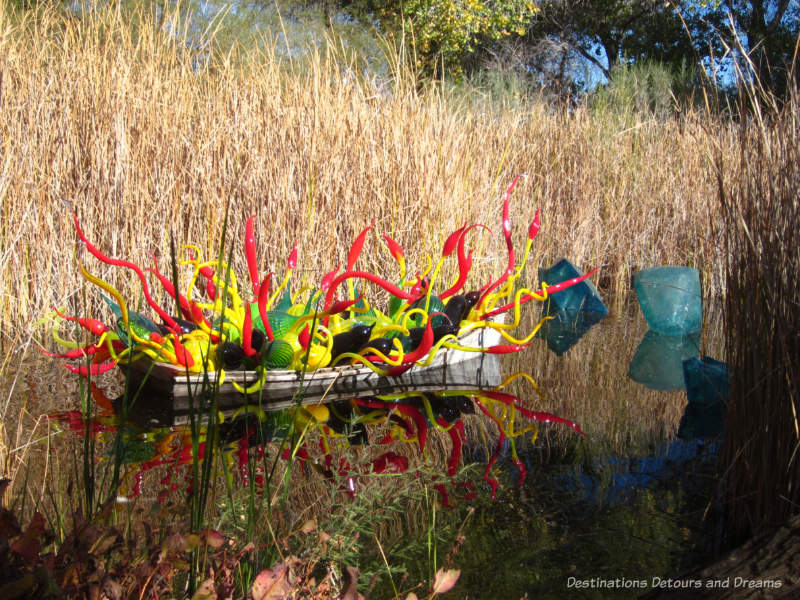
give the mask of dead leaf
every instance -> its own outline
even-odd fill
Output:
[[[280,563],[271,569],[266,569],[260,572],[253,583],[251,590],[251,594],[254,600],[284,600],[290,596],[292,592],[292,588],[288,581],[289,567],[284,563]]]
[[[218,532],[210,529],[200,533],[205,539],[206,543],[212,548],[217,549],[221,548],[225,543],[225,538]]]
[[[349,566],[345,568],[344,576],[343,589],[339,600],[363,600],[364,597],[358,593],[357,586],[358,579],[360,575],[360,571],[354,567]]]
[[[22,536],[10,544],[10,549],[14,552],[22,556],[25,561],[30,564],[34,563],[37,559],[41,550],[40,541],[45,531],[45,521],[42,513],[36,512],[33,517],[30,524]]]
[[[124,594],[122,586],[116,581],[108,576],[103,580],[102,589],[103,594],[110,600],[121,600]]]
[[[308,519],[302,526],[300,530],[302,533],[307,534],[315,530],[317,526],[317,523],[315,519]]]
[[[201,545],[202,541],[199,535],[190,533],[184,536],[185,546],[183,550],[187,552],[191,552]]]
[[[207,579],[201,584],[193,595],[191,600],[217,600],[217,596],[213,579]]]
[[[182,552],[186,550],[187,543],[183,535],[179,533],[174,533],[162,542],[162,550],[166,552]]]
[[[114,547],[123,543],[123,539],[119,532],[111,527],[98,534],[98,537],[93,544],[88,553],[94,556],[102,556],[114,548]]]
[[[444,570],[443,568],[436,572],[434,584],[432,590],[433,594],[442,594],[451,590],[456,583],[460,575],[460,570],[456,569]]]

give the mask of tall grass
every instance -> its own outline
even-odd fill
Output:
[[[798,91],[795,85],[790,100],[780,108],[753,83],[744,90],[742,112],[748,114],[737,133],[737,156],[726,158],[718,156],[719,200],[724,212],[727,296],[725,301],[727,357],[735,370],[723,450],[721,494],[729,533],[735,542],[782,523],[800,510],[800,305],[797,281],[800,261],[800,108]]]
[[[101,312],[102,306],[84,306],[76,260],[132,298],[138,297],[138,281],[88,258],[73,241],[72,211],[77,212],[88,235],[105,253],[145,265],[154,253],[162,268],[170,262],[170,241],[199,244],[206,257],[216,257],[221,241],[236,247],[248,215],[255,214],[261,269],[280,271],[295,241],[300,245],[300,275],[314,280],[344,261],[351,241],[370,220],[403,244],[413,263],[437,252],[447,234],[469,221],[499,226],[502,191],[515,175],[524,173],[514,197],[515,234],[520,237],[540,206],[544,225],[531,261],[535,266],[565,256],[584,268],[600,265],[599,287],[623,301],[633,271],[658,264],[688,264],[703,269],[708,295],[723,293],[721,250],[707,231],[712,223],[721,231],[714,174],[704,157],[718,148],[724,161],[735,160],[734,131],[704,114],[689,112],[665,118],[648,113],[580,107],[564,112],[531,97],[489,110],[467,93],[420,85],[399,56],[389,56],[393,76],[386,82],[359,73],[332,42],[290,59],[267,43],[252,51],[213,52],[213,38],[188,45],[182,23],[168,17],[160,29],[151,14],[101,10],[70,19],[49,8],[19,16],[0,10],[0,330],[6,351],[31,335],[46,343],[42,332],[30,326],[54,305],[69,305],[68,312]],[[284,506],[304,507],[286,516],[283,533],[299,526],[312,506],[335,514],[343,522],[360,524],[372,507],[341,508],[339,494],[322,502],[321,481],[272,488],[263,512],[256,511],[253,487],[241,496],[228,495],[229,511],[245,510],[249,540],[253,522],[266,523],[277,547],[272,509],[285,489]],[[477,282],[506,266],[502,238],[475,235]],[[0,451],[5,476],[12,476],[24,457],[25,429],[10,432],[3,417]],[[606,427],[588,385],[575,391],[570,411],[556,406],[539,406],[579,420],[581,411],[598,411],[597,428]],[[359,266],[386,276],[391,261],[375,236],[369,240]],[[198,530],[218,498],[198,493],[191,529]],[[194,480],[213,485],[212,476],[199,472],[198,436],[193,436]],[[601,367],[571,364],[569,377],[593,377]],[[244,273],[243,253],[233,251],[233,270]],[[622,407],[605,420],[618,420]]]
[[[72,243],[71,211],[76,210],[89,235],[107,253],[145,264],[152,251],[166,263],[170,233],[179,242],[199,242],[210,256],[221,233],[224,202],[231,201],[230,233],[237,236],[250,213],[257,216],[257,239],[266,268],[280,267],[296,241],[307,276],[315,278],[344,260],[350,240],[374,217],[378,230],[391,233],[416,258],[439,247],[446,234],[469,220],[497,225],[502,191],[515,174],[527,173],[514,197],[518,236],[540,205],[544,226],[533,262],[547,262],[565,254],[582,267],[601,265],[600,284],[611,292],[627,290],[631,270],[664,263],[695,264],[708,270],[711,291],[719,292],[721,281],[713,272],[714,248],[705,234],[714,215],[713,178],[702,157],[711,145],[725,145],[725,130],[710,133],[697,125],[702,115],[690,113],[677,118],[632,117],[589,110],[556,111],[534,99],[501,111],[487,111],[431,85],[422,89],[397,58],[391,82],[380,82],[353,72],[332,43],[291,60],[272,51],[233,51],[223,57],[187,50],[180,24],[158,30],[145,12],[134,18],[109,9],[67,19],[48,9],[15,19],[0,11],[0,69],[3,74],[0,167],[0,252],[5,264],[0,285],[0,313],[5,328],[23,328],[51,306],[74,297],[79,285]],[[502,239],[481,247],[475,263],[496,272],[503,267]],[[368,243],[364,267],[385,271],[389,258],[374,236]],[[136,282],[84,258],[89,270],[131,293]]]

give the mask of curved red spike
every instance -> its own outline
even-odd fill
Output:
[[[92,244],[85,235],[79,224],[77,214],[73,212],[73,220],[78,234],[84,244],[91,254],[103,262],[113,266],[121,266],[133,270],[140,280],[145,298],[148,303],[161,318],[170,330],[177,335],[180,333],[180,329],[176,321],[168,314],[155,302],[150,294],[145,275],[138,266],[133,263],[124,260],[111,258],[105,255]]]
[[[296,243],[287,260],[287,266],[288,270],[292,270],[296,267],[298,258],[298,248]]]
[[[402,362],[404,364],[412,364],[416,361],[421,359],[427,355],[433,344],[434,336],[431,324],[431,319],[429,318],[426,324],[426,328],[419,346],[411,352],[404,355]],[[432,313],[435,314],[442,314],[440,313]]]
[[[456,230],[448,236],[443,246],[442,257],[445,258],[451,255],[456,248],[456,246],[463,235],[467,227],[466,223],[462,227]]]
[[[311,341],[310,330],[310,326],[307,324],[298,335],[298,341],[300,345],[304,350],[307,349]]]
[[[357,298],[352,300],[343,300],[335,302],[324,312],[328,315],[338,314],[347,310],[351,307],[356,304],[361,300],[362,296],[361,295]]]
[[[484,349],[484,352],[490,354],[506,354],[519,352],[527,348],[530,344],[517,345],[507,344],[501,344],[499,345],[492,346]]]
[[[58,354],[50,352],[42,347],[37,347],[41,352],[52,358],[58,358],[73,359],[84,358],[87,356],[93,355],[97,353],[99,348],[94,344],[88,344],[88,345],[68,351],[68,352]]]
[[[540,212],[539,208],[537,208],[534,219],[531,223],[529,227],[528,234],[529,239],[532,240],[536,237],[540,229]]]
[[[325,274],[322,279],[320,285],[320,290],[324,292],[330,288],[331,284],[336,276],[340,267],[339,263],[335,269]]]
[[[583,281],[595,273],[600,267],[596,267],[584,275],[579,277],[575,278],[547,287],[547,294],[556,293]],[[479,318],[486,320],[498,314],[500,314],[514,307],[516,303],[509,303],[484,314]],[[536,298],[541,299],[541,296],[537,296],[530,294],[520,298],[519,303],[520,305]]]
[[[245,237],[244,241],[245,249],[245,255],[254,296],[258,297],[259,287],[258,270],[255,245],[254,230],[254,217],[252,214],[246,222]]]
[[[362,250],[368,231],[373,228],[375,224],[374,218],[370,225],[363,230],[357,237],[350,248],[347,261],[347,269],[348,271],[352,270]]]
[[[495,289],[501,285],[513,274],[515,262],[515,257],[511,235],[512,231],[509,213],[510,197],[513,190],[520,176],[517,176],[506,191],[502,215],[502,227],[507,247],[508,259],[508,266],[504,273],[491,285],[483,293],[477,304],[478,308],[485,298]]]
[[[465,246],[466,234],[472,229],[478,227],[484,228],[491,233],[490,229],[484,225],[480,224],[473,224],[465,229],[458,242],[458,254],[459,276],[455,284],[439,296],[443,300],[460,291],[465,284],[470,271],[472,267],[472,250],[469,255],[465,255]]]
[[[411,295],[398,287],[382,279],[371,273],[362,271],[346,271],[335,277],[331,283],[326,295],[325,308],[330,308],[336,289],[340,283],[349,278],[361,278],[372,282],[381,287],[390,293],[402,299],[409,300],[413,298]]]
[[[256,353],[252,346],[252,312],[248,305],[244,312],[244,321],[242,331],[242,346],[246,355],[251,357],[255,355]]]
[[[175,335],[172,340],[175,352],[176,359],[179,365],[189,368],[194,367],[194,359],[190,353],[185,348],[180,341],[179,336]]]
[[[383,237],[387,244],[389,248],[390,253],[395,260],[399,262],[404,259],[404,252],[400,244],[387,235],[384,234]]]

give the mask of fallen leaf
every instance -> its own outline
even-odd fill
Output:
[[[209,529],[201,533],[205,539],[207,544],[212,548],[217,549],[221,548],[225,543],[225,538],[218,532],[214,530]]]
[[[292,592],[288,579],[289,567],[284,563],[280,563],[271,569],[266,569],[260,572],[253,583],[251,590],[251,594],[254,600],[283,600],[289,597]]]
[[[111,527],[99,533],[88,553],[94,556],[102,556],[118,545],[123,544],[123,539],[119,532]]]
[[[317,523],[315,519],[308,519],[302,526],[300,532],[307,534],[315,530],[317,526]]]
[[[185,551],[187,547],[187,542],[184,536],[179,533],[174,533],[162,542],[162,550],[166,552],[177,552],[179,553]]]
[[[343,589],[339,600],[362,600],[363,596],[358,593],[357,586],[358,579],[360,575],[360,571],[354,567],[349,566],[345,568],[344,576]]]
[[[103,580],[102,589],[103,594],[110,600],[121,600],[124,594],[122,586],[115,580],[108,576]]]
[[[456,583],[460,575],[460,570],[456,569],[445,570],[443,569],[439,569],[436,574],[432,592],[435,594],[442,594],[451,590]]]
[[[193,595],[191,600],[216,600],[217,596],[213,579],[207,579],[201,584]]]
[[[199,535],[190,533],[184,536],[185,547],[183,547],[183,551],[190,552],[196,549],[201,545],[202,541]]]
[[[33,517],[30,524],[22,536],[10,544],[10,549],[14,552],[22,556],[25,561],[30,564],[34,563],[37,559],[41,550],[40,541],[45,531],[45,521],[42,513],[36,512]]]

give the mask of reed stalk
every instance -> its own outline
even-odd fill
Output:
[[[524,173],[513,199],[515,235],[521,238],[537,207],[542,208],[543,228],[530,263],[543,264],[564,256],[586,269],[601,265],[598,281],[605,291],[624,293],[634,270],[659,264],[691,264],[704,268],[713,293],[722,291],[715,250],[705,234],[715,215],[713,174],[703,158],[711,146],[728,147],[729,130],[720,123],[702,129],[709,116],[690,111],[677,117],[659,118],[645,114],[621,120],[610,112],[583,107],[560,112],[535,97],[503,110],[491,110],[435,85],[421,86],[399,56],[389,80],[359,75],[333,42],[293,59],[289,69],[273,45],[198,61],[179,34],[185,27],[162,29],[140,25],[152,21],[146,11],[135,17],[103,9],[72,19],[48,8],[13,19],[4,8],[0,14],[0,71],[4,72],[0,129],[4,141],[0,173],[0,253],[6,264],[0,284],[0,313],[5,328],[26,328],[54,305],[71,304],[81,281],[71,255],[73,209],[104,252],[143,264],[151,251],[165,262],[169,254],[165,223],[176,233],[176,243],[205,241],[204,253],[213,256],[222,228],[223,204],[232,203],[228,232],[241,232],[248,215],[256,214],[256,235],[267,270],[283,263],[295,241],[299,244],[303,277],[314,282],[344,260],[350,242],[374,217],[377,231],[389,233],[404,245],[411,264],[424,264],[425,254],[437,255],[446,234],[468,221],[499,228],[502,191],[515,175]],[[474,235],[476,278],[501,271],[504,247],[500,236]],[[388,277],[392,263],[377,234],[368,240],[362,266]],[[89,271],[108,280],[129,297],[139,282],[87,259]],[[233,269],[243,273],[243,257],[236,251]]]
[[[800,511],[800,301],[797,280],[800,263],[800,202],[797,195],[800,188],[800,99],[795,81],[789,101],[779,107],[753,80],[742,92],[742,120],[737,134],[736,157],[717,156],[718,196],[724,217],[727,296],[725,302],[726,354],[733,370],[731,396],[722,454],[720,494],[729,535],[735,543],[779,524]]]

